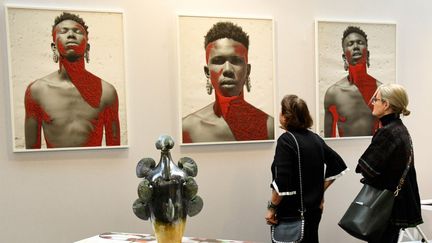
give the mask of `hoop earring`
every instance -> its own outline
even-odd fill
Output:
[[[247,92],[250,92],[251,90],[251,83],[249,75],[246,81],[246,88]]]
[[[53,61],[56,63],[58,63],[59,59],[59,57],[55,51],[53,51]]]
[[[89,51],[87,50],[84,55],[84,57],[86,61],[86,63],[89,63],[90,59],[89,55]]]
[[[212,94],[213,87],[212,86],[210,82],[209,83],[209,79],[207,79],[206,88],[207,94],[210,95]]]

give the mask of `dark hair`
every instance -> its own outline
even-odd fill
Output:
[[[54,24],[52,27],[52,31],[54,31],[55,27],[61,22],[67,20],[71,20],[76,22],[80,24],[85,29],[87,36],[88,34],[88,26],[86,25],[84,20],[78,15],[67,12],[63,12],[63,13],[55,18]]]
[[[368,41],[366,33],[359,27],[353,26],[348,26],[343,33],[342,42],[342,46],[343,48],[343,43],[345,38],[352,33],[356,33],[359,34],[365,38],[366,42],[366,47],[368,42]]]
[[[241,43],[248,49],[249,45],[249,36],[245,33],[241,27],[231,22],[219,22],[215,24],[214,24],[212,28],[208,31],[204,38],[205,38],[204,43],[204,48],[206,48],[208,44],[216,40],[224,38],[229,38]]]
[[[306,129],[311,128],[313,124],[313,120],[311,116],[307,105],[305,101],[296,95],[285,95],[281,102],[281,115],[285,117],[286,121],[286,124],[282,124],[283,128],[287,130],[291,128],[296,129]]]

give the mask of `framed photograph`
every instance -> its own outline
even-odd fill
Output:
[[[316,40],[316,55],[317,131],[322,137],[330,139],[335,138],[358,138],[372,136],[379,125],[379,120],[371,115],[373,107],[371,100],[378,86],[382,84],[396,82],[396,23],[381,23],[317,20],[315,24]]]
[[[126,95],[124,53],[123,12],[119,11],[94,11],[66,9],[40,8],[6,5],[7,43],[9,62],[9,71],[13,140],[13,152],[83,149],[118,148],[128,147],[128,136],[126,106]]]
[[[180,130],[179,135],[180,145],[253,143],[254,142],[273,142],[275,137],[274,120],[275,105],[274,44],[274,29],[273,18],[242,18],[178,15],[178,22],[179,92]]]

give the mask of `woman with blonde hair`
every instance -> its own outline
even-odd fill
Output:
[[[371,101],[373,108],[372,114],[380,120],[381,126],[374,135],[370,144],[359,160],[355,171],[363,175],[361,182],[372,186],[379,189],[386,189],[395,191],[403,174],[409,162],[409,168],[404,183],[395,200],[390,220],[384,232],[380,238],[369,242],[390,243],[396,243],[398,240],[399,232],[401,228],[413,227],[422,223],[420,200],[414,164],[414,158],[411,139],[409,132],[401,120],[400,115],[407,116],[411,113],[407,107],[409,102],[407,93],[404,87],[398,84],[385,84],[378,87]]]

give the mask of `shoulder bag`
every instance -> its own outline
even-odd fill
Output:
[[[296,144],[297,150],[299,169],[299,178],[300,184],[299,188],[300,196],[300,217],[290,218],[284,218],[278,219],[280,223],[271,226],[271,235],[273,243],[297,243],[302,241],[304,234],[304,212],[305,212],[303,204],[302,183],[302,177],[300,159],[300,151],[298,143],[294,135],[290,132],[288,132],[293,138]]]
[[[376,188],[368,184],[364,184],[363,187],[349,207],[338,224],[342,228],[351,235],[359,239],[367,241],[375,240],[379,238],[388,224],[392,211],[395,198],[401,189],[412,162],[412,158],[413,152],[411,143],[411,154],[407,165],[399,181],[399,183],[395,191],[393,192],[386,189],[382,190]]]

